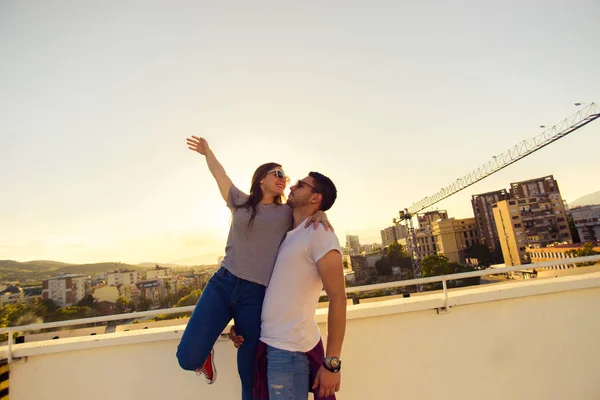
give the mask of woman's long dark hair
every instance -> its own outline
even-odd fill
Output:
[[[248,200],[244,203],[240,205],[235,205],[236,210],[242,208],[252,209],[251,217],[248,223],[248,227],[252,224],[257,213],[257,205],[260,203],[264,196],[260,181],[265,178],[268,172],[276,168],[281,168],[280,164],[272,162],[261,165],[257,168],[253,174],[249,196]],[[277,195],[274,199],[274,204],[283,204],[283,195]]]

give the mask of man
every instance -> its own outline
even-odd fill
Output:
[[[314,391],[315,399],[332,398],[339,389],[341,380],[341,363],[340,358],[346,323],[346,299],[341,251],[336,235],[319,225],[316,230],[303,228],[303,222],[318,210],[328,211],[338,195],[335,186],[329,178],[317,172],[312,172],[293,186],[287,202],[293,209],[293,229],[288,232],[279,249],[273,273],[263,302],[261,332],[255,376],[254,399],[307,399],[309,391]],[[318,327],[314,316],[322,287],[329,297],[328,330],[327,345],[325,355]],[[243,341],[232,328],[232,338],[238,348]]]

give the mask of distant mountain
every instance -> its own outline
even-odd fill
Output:
[[[82,264],[77,265],[53,261],[36,261],[20,262],[12,260],[0,260],[0,282],[13,282],[17,281],[24,285],[28,283],[38,283],[46,279],[63,274],[80,274],[91,275],[121,269],[128,269],[140,271],[144,270],[144,268],[134,265],[119,263],[104,263]]]
[[[21,262],[10,260],[0,260],[0,268],[19,268],[24,270],[37,271],[53,269],[64,267],[72,265],[70,264],[52,261],[47,261],[41,260],[35,261]]]
[[[95,274],[122,269],[141,271],[147,269],[140,266],[122,263],[107,262],[103,263],[84,264],[78,265],[72,265],[56,269],[53,272],[54,275],[65,274],[83,274],[90,275]]]
[[[571,208],[588,205],[599,205],[600,203],[600,191],[598,191],[584,196],[576,200],[569,203],[569,208]]]

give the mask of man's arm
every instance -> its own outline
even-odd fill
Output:
[[[328,324],[327,322],[328,334],[326,352],[326,357],[340,357],[346,326],[346,304],[345,283],[342,259],[340,252],[336,250],[331,250],[317,261],[317,267],[326,293],[329,299]],[[316,395],[318,387],[318,396],[325,397],[332,395],[339,390],[341,381],[341,373],[330,372],[322,366],[317,373],[313,387]]]
[[[328,321],[327,325],[328,333],[326,352],[326,357],[340,357],[346,326],[346,311],[347,299],[345,291],[345,280],[343,272],[343,264],[341,254],[336,250],[331,250],[317,262],[317,267],[326,293],[329,299]]]

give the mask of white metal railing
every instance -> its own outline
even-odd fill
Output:
[[[446,311],[448,307],[448,294],[447,281],[502,274],[516,271],[547,268],[567,264],[571,265],[592,262],[600,262],[600,255],[562,259],[538,263],[481,270],[469,272],[392,282],[346,288],[346,293],[355,293],[425,284],[438,282],[442,282]],[[162,314],[175,314],[192,312],[196,306],[154,310],[80,319],[47,323],[1,328],[0,334],[8,334],[7,356],[8,362],[12,362],[13,333],[18,332],[31,331],[45,329],[96,323],[156,316]]]

